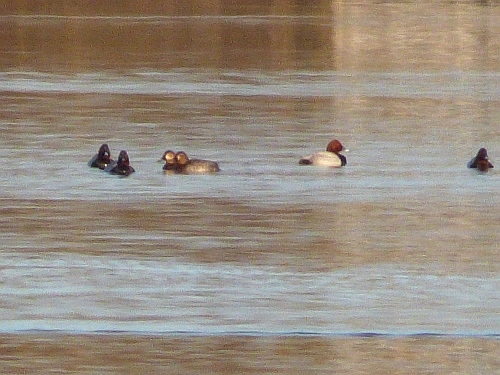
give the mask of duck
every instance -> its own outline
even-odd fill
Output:
[[[135,172],[134,168],[130,166],[130,162],[128,154],[126,151],[122,150],[119,154],[118,158],[116,162],[109,165],[105,168],[105,171],[111,173],[109,174],[127,176]]]
[[[343,151],[347,151],[340,142],[339,140],[333,138],[328,144],[325,151],[318,152],[302,157],[299,161],[299,165],[310,165],[317,166],[332,167],[339,168],[345,166],[347,163],[346,157],[339,152]]]
[[[96,154],[89,160],[88,164],[90,167],[97,168],[103,170],[109,165],[115,161],[111,159],[111,155],[110,150],[107,144],[102,144],[99,149],[97,154]]]
[[[175,152],[171,150],[166,150],[162,156],[159,161],[161,162],[164,161],[165,163],[163,167],[164,172],[165,171],[174,171],[176,167]]]
[[[180,151],[175,154],[175,162],[176,164],[175,169],[176,173],[187,174],[202,174],[219,172],[220,170],[218,164],[214,161],[198,159],[189,159],[188,155],[184,151]]]
[[[480,171],[483,172],[487,172],[489,168],[494,168],[493,164],[490,162],[488,156],[486,148],[480,148],[476,156],[471,159],[467,165],[468,168],[477,168],[479,172]]]

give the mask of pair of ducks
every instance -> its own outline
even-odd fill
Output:
[[[170,150],[165,152],[160,160],[166,161],[163,170],[167,173],[196,174],[217,172],[220,170],[217,163],[209,160],[193,159],[189,159],[186,153],[182,151],[175,153]],[[130,165],[130,160],[126,151],[122,150],[116,162],[112,159],[108,144],[102,144],[97,154],[88,161],[88,166],[101,169],[111,174],[116,175],[127,176],[134,172],[134,168]]]
[[[130,160],[127,152],[123,150],[120,152],[117,161],[113,160],[111,156],[110,150],[107,144],[102,144],[97,154],[95,155],[89,160],[88,165],[91,167],[98,168],[107,172],[114,175],[118,175],[127,176],[136,171],[130,165]]]
[[[198,159],[189,159],[188,155],[184,151],[180,151],[176,153],[171,150],[167,150],[163,155],[159,161],[165,161],[165,165],[163,166],[163,170],[167,173],[195,174],[214,173],[220,171],[219,167],[217,163],[213,161]]]

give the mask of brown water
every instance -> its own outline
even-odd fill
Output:
[[[1,130],[0,217],[0,369],[2,373],[200,373],[334,373],[499,373],[500,341],[499,192],[496,168],[483,175],[464,166],[480,147],[486,147],[495,166],[500,158],[500,62],[500,6],[495,2],[346,3],[321,1],[300,5],[283,2],[267,5],[192,2],[177,6],[152,1],[143,6],[126,2],[119,7],[72,2],[56,7],[42,1],[32,5],[13,2],[0,10],[0,126]],[[166,149],[183,150],[194,156],[218,161],[223,172],[208,176],[162,175],[158,159]],[[349,150],[347,166],[339,171],[298,166],[298,157],[324,147],[331,137],[338,137]],[[87,167],[86,163],[104,141],[110,145],[113,156],[126,149],[137,172],[128,178],[117,178]]]

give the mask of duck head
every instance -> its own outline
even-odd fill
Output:
[[[122,150],[123,151],[120,151],[117,161],[117,165],[120,166],[130,167],[130,162],[128,154],[126,151]]]
[[[181,152],[177,152],[175,156],[175,159],[177,166],[181,168],[185,166],[189,163],[189,159],[187,155],[184,151],[179,151]]]
[[[98,152],[98,159],[103,162],[105,162],[109,164],[111,160],[110,150],[107,144],[102,144]]]
[[[326,148],[326,151],[335,153],[336,154],[337,154],[342,151],[347,151],[343,146],[337,139],[332,139],[328,144]]]

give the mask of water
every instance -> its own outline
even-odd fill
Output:
[[[480,147],[486,147],[495,166],[500,155],[498,42],[500,9],[495,3],[469,3],[389,4],[320,2],[304,8],[290,6],[213,8],[197,11],[165,9],[153,2],[150,9],[123,8],[7,9],[0,19],[4,35],[0,65],[1,190],[0,345],[12,355],[0,367],[5,373],[51,371],[128,373],[178,371],[194,374],[207,367],[216,373],[254,372],[297,373],[350,369],[352,373],[369,373],[392,366],[406,373],[451,373],[493,373],[498,366],[500,319],[498,248],[498,171],[481,174],[464,166]],[[189,155],[218,161],[222,173],[208,176],[163,175],[158,160],[166,149],[185,150]],[[86,163],[104,141],[110,145],[113,156],[126,149],[137,172],[125,179],[88,168]],[[349,149],[346,168],[334,170],[298,166],[299,157],[324,147],[335,136]],[[103,346],[112,358],[88,357]],[[69,364],[61,345],[74,354]],[[228,366],[212,367],[224,357]],[[121,353],[124,344],[135,354]]]

